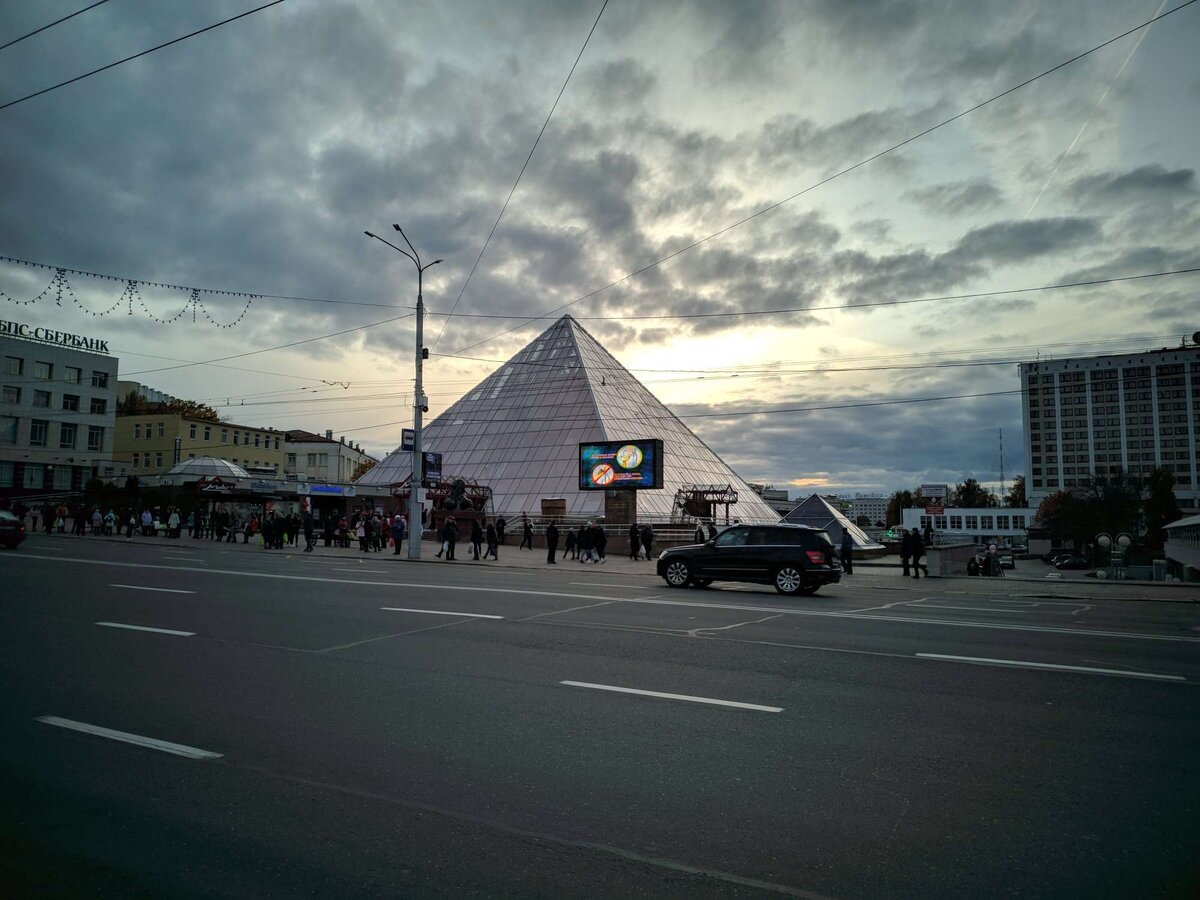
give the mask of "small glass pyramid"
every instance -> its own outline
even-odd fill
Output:
[[[639,491],[638,518],[665,520],[675,516],[676,491],[685,485],[729,486],[738,492],[738,502],[730,508],[730,518],[742,521],[778,521],[780,517],[747,484],[592,337],[575,319],[565,315],[423,429],[422,450],[442,453],[443,479],[466,478],[491,488],[495,515],[540,514],[542,499],[565,499],[568,516],[603,516],[604,492],[578,490],[578,443],[661,438],[664,443],[664,489]],[[395,450],[358,480],[361,485],[391,485],[407,480],[411,470],[411,452]]]

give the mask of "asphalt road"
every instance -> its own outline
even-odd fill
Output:
[[[1200,603],[1200,592],[1164,590],[1161,600],[1121,601],[1109,586],[1051,585],[972,579],[916,581],[855,575],[811,598],[789,599],[755,586],[673,591],[655,577],[570,565],[547,569],[411,563],[385,555],[275,553],[206,542],[118,542],[38,536],[0,557],[0,879],[10,896],[773,896],[1196,896],[1200,891],[1200,784],[1194,760],[1200,733]]]

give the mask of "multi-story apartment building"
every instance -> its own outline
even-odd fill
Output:
[[[1029,505],[1036,508],[1042,499],[1057,490],[1080,490],[1092,476],[1110,475],[1118,469],[1132,475],[1143,476],[1155,467],[1171,470],[1176,480],[1175,494],[1182,508],[1195,510],[1200,500],[1200,474],[1197,470],[1197,458],[1200,453],[1200,347],[1190,345],[1172,349],[1020,364],[1026,449],[1029,471],[1026,482]]]
[[[113,439],[118,359],[108,355],[105,342],[16,322],[2,321],[0,331],[0,496],[8,498],[80,491],[87,479],[114,477]]]
[[[799,504],[790,500],[786,489],[777,489],[770,485],[754,483],[748,483],[750,488],[769,506],[781,516],[786,515]]]
[[[361,450],[359,445],[346,442],[344,437],[335,441],[332,430],[327,430],[324,436],[301,430],[290,430],[286,432],[284,472],[289,475],[296,475],[308,481],[334,483],[348,483],[362,463],[376,460]]]
[[[177,463],[189,458],[216,457],[240,466],[253,474],[282,473],[284,460],[283,433],[271,428],[262,428],[187,416],[176,413],[145,412],[137,414],[116,416],[113,456],[117,461],[127,466],[130,474],[137,476],[157,475],[165,473]]]
[[[846,514],[851,521],[856,522],[860,516],[868,517],[871,526],[885,522],[887,509],[890,497],[877,494],[856,494],[850,502],[850,509]]]

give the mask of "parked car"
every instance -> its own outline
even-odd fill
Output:
[[[839,582],[842,572],[834,545],[826,532],[808,526],[779,524],[775,525],[734,525],[706,543],[669,548],[661,553],[657,565],[657,572],[670,587],[681,588],[690,585],[706,587],[714,581],[732,581],[772,584],[779,593],[787,595],[813,595],[822,585]]]
[[[1005,569],[1016,569],[1014,555],[1010,552],[999,553],[1000,566]]]
[[[0,510],[0,543],[7,548],[12,549],[19,545],[25,538],[25,527],[23,521],[14,514],[5,510]]]
[[[1060,558],[1055,564],[1055,567],[1060,570],[1081,570],[1091,568],[1090,563],[1082,557],[1072,555]]]

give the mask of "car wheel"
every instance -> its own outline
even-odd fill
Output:
[[[690,570],[686,561],[680,560],[676,560],[670,562],[667,566],[663,576],[668,586],[678,588],[685,587],[689,582],[691,578]]]
[[[692,578],[692,586],[699,588],[708,588],[713,582],[713,578]]]
[[[798,567],[788,565],[780,567],[775,573],[774,586],[779,593],[791,596],[802,592],[805,588],[803,573]]]

